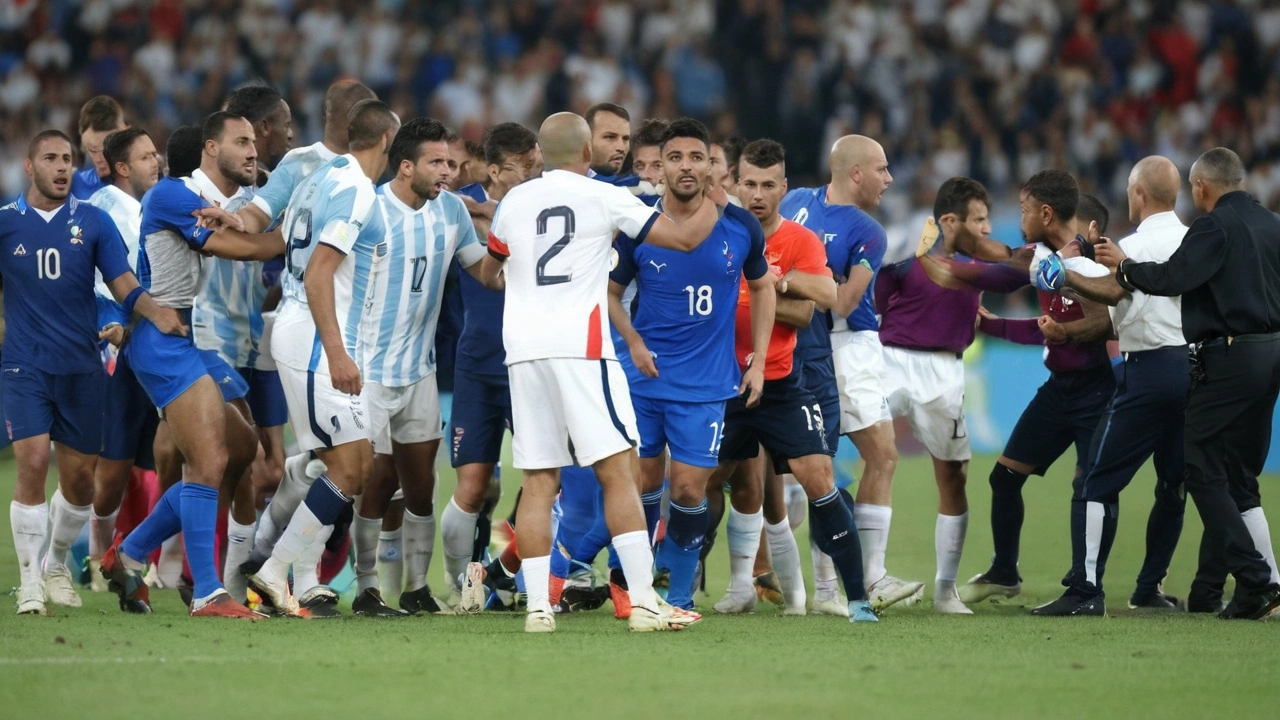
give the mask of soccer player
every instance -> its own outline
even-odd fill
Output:
[[[838,302],[829,315],[822,313],[798,335],[797,358],[802,361],[805,383],[818,400],[827,419],[828,447],[833,453],[841,433],[848,436],[867,465],[857,489],[854,513],[861,540],[868,595],[874,608],[881,610],[908,598],[923,589],[923,583],[899,579],[887,573],[885,560],[891,517],[891,484],[898,457],[888,408],[880,378],[883,360],[871,287],[885,252],[885,232],[867,212],[875,209],[892,180],[882,146],[866,136],[852,135],[837,139],[830,152],[831,183],[818,188],[800,188],[790,191],[782,204],[782,214],[814,231],[825,242],[829,265],[838,277]],[[835,589],[833,569],[820,552],[815,555],[815,604],[832,599]],[[950,524],[958,528],[959,518]]]
[[[740,157],[744,148],[744,141],[740,136],[719,134],[712,138],[711,151],[711,169],[712,181],[721,186],[731,198],[736,198],[738,194],[737,189],[739,178],[739,167]]]
[[[617,239],[618,263],[610,275],[610,318],[625,344],[617,348],[629,384],[641,440],[639,451],[643,490],[661,489],[666,469],[665,447],[671,453],[671,505],[666,537],[656,565],[671,572],[668,603],[692,611],[694,583],[700,549],[708,526],[706,486],[718,463],[718,446],[724,430],[726,400],[763,384],[763,362],[753,364],[741,375],[734,358],[734,326],[740,282],[746,282],[755,309],[749,320],[753,351],[758,358],[766,355],[773,322],[774,278],[769,278],[760,223],[743,210],[729,206],[711,234],[689,253],[637,242],[626,234]],[[661,145],[663,173],[667,190],[661,209],[678,221],[693,216],[708,199],[704,193],[709,179],[709,138],[705,127],[695,119],[683,118],[671,122]],[[622,303],[622,293],[633,280],[637,283],[639,300],[634,323]]]
[[[631,148],[630,114],[624,107],[613,103],[603,102],[589,107],[584,116],[591,130],[591,159],[588,176],[614,185],[633,186],[639,181],[634,175],[621,176],[621,171]]]
[[[120,597],[123,610],[149,612],[147,589],[140,576],[146,557],[164,541],[181,530],[193,581],[192,616],[251,618],[257,616],[229,594],[220,582],[214,549],[220,487],[233,491],[256,454],[258,440],[240,412],[228,403],[246,389],[240,377],[213,353],[202,353],[191,339],[165,335],[151,322],[138,323],[124,354],[154,405],[162,412],[167,430],[184,463],[183,480],[169,488],[146,520],[104,555],[101,571]],[[139,268],[143,283],[150,288],[157,302],[188,316],[199,286],[204,256],[263,261],[284,251],[278,236],[246,237],[231,231],[213,231],[198,224],[196,212],[212,202],[225,203],[251,185],[257,174],[252,125],[245,119],[222,111],[211,114],[204,122],[202,163],[190,178],[164,178],[143,198]]]
[[[435,539],[434,467],[442,426],[433,353],[427,352],[434,338],[445,277],[455,256],[464,270],[478,275],[484,248],[479,243],[466,208],[455,194],[444,192],[452,175],[447,140],[452,133],[436,119],[418,118],[403,124],[389,150],[389,165],[396,170],[392,181],[379,188],[379,207],[387,230],[386,253],[379,261],[381,268],[362,274],[357,268],[356,285],[367,282],[370,288],[361,340],[362,364],[375,460],[375,480],[354,520],[358,594],[352,608],[357,614],[390,615],[377,586],[376,553],[381,520],[398,476],[405,500],[403,532],[406,587],[400,598],[401,607],[410,612],[439,612],[426,580]]]
[[[155,470],[152,448],[159,417],[124,357],[116,357],[114,371],[105,378],[103,434],[101,452],[94,474],[94,500],[90,523],[89,548],[90,570],[96,586],[102,580],[98,571],[103,554],[113,541],[117,519],[134,467]],[[103,186],[87,200],[108,214],[125,244],[128,264],[136,270],[140,239],[141,199],[160,179],[159,155],[151,137],[144,129],[133,127],[108,135],[103,144],[103,153],[111,172],[111,183]],[[118,304],[111,302],[105,305],[113,316],[105,319],[100,311],[99,324],[103,331],[117,329],[122,335],[130,320]],[[104,285],[97,289],[99,298],[107,299],[111,295]]]
[[[667,128],[667,120],[652,118],[642,121],[632,140],[632,169],[642,182],[655,189],[663,185],[663,167],[660,147]]]
[[[100,187],[110,183],[112,177],[111,168],[104,155],[104,144],[107,136],[127,127],[122,108],[116,100],[106,95],[98,95],[85,102],[81,107],[78,125],[82,150],[89,165],[73,175],[71,183],[71,194],[81,200],[89,199]]]
[[[313,608],[300,608],[289,592],[288,573],[295,562],[316,563],[334,523],[346,512],[371,475],[373,462],[359,339],[364,308],[369,295],[369,274],[387,249],[385,224],[376,204],[374,181],[386,170],[389,147],[401,123],[387,105],[377,100],[363,100],[352,107],[349,117],[349,152],[326,163],[297,187],[288,205],[283,226],[288,242],[283,302],[273,331],[271,353],[278,366],[300,451],[315,451],[328,470],[314,481],[267,560],[249,578],[249,584],[273,606],[286,614],[333,616],[332,602],[318,600]],[[318,582],[318,578],[294,576],[303,598]]]
[[[511,389],[516,466],[525,471],[518,523],[528,597],[527,632],[554,632],[555,620],[549,600],[550,528],[552,506],[559,488],[559,468],[572,463],[593,467],[604,489],[606,514],[628,585],[631,605],[630,628],[637,631],[676,630],[698,620],[699,616],[663,603],[652,588],[652,553],[638,494],[638,462],[634,449],[635,419],[626,382],[607,334],[608,274],[613,237],[620,230],[635,239],[690,250],[708,236],[719,215],[708,203],[693,217],[678,223],[652,210],[628,192],[586,179],[592,156],[592,132],[583,117],[561,112],[544,120],[538,139],[549,171],[509,191],[494,220],[482,275],[487,286],[496,286],[505,263],[504,338]]]
[[[90,516],[95,465],[102,440],[103,368],[98,348],[99,330],[93,271],[99,271],[113,296],[129,314],[136,310],[165,332],[185,335],[187,328],[174,311],[161,307],[139,285],[128,264],[125,245],[107,213],[70,195],[73,168],[72,141],[59,130],[45,130],[31,140],[24,165],[31,184],[20,198],[0,209],[0,273],[5,281],[4,419],[17,464],[17,482],[9,513],[20,574],[17,614],[47,614],[46,603],[75,607],[82,605],[67,567],[68,551]],[[57,457],[59,488],[47,505],[44,490],[49,466],[51,440]]]

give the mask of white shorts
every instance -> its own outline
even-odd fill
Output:
[[[363,395],[352,396],[334,389],[330,375],[279,365],[278,372],[288,408],[289,420],[301,451],[332,448],[352,442],[369,441],[370,419],[366,413]]]
[[[262,371],[274,371],[279,368],[271,354],[271,343],[277,314],[275,310],[262,313],[263,329],[258,344],[259,352],[254,364],[254,369]]]
[[[865,429],[879,422],[891,419],[881,379],[883,363],[882,348],[877,331],[842,331],[832,333],[833,363],[840,403],[840,434],[846,434]]]
[[[967,461],[972,457],[963,409],[965,385],[963,360],[948,352],[919,351],[893,347],[883,347],[884,365],[883,382],[892,416],[906,418],[915,436],[935,458],[948,461]]]
[[[592,360],[572,358],[551,358],[514,363],[508,367],[514,431],[512,444],[515,468],[531,470],[558,468],[575,464],[585,467],[636,446],[638,439],[635,416],[624,371],[616,360]]]
[[[372,382],[366,383],[364,389],[370,420],[370,437],[376,454],[392,454],[392,443],[405,444],[428,442],[442,438],[442,422],[436,375],[432,373],[412,385],[401,387],[390,387]]]

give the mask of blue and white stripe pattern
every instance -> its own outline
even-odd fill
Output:
[[[262,331],[261,307],[266,297],[267,289],[261,281],[262,263],[257,261],[241,261],[214,257],[206,260],[205,283],[194,304],[192,322],[197,345],[201,348],[215,351],[234,368],[250,367],[257,352],[257,343]],[[230,212],[237,212],[249,203],[253,193],[249,192],[232,197],[223,208]]]

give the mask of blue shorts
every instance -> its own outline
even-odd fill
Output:
[[[155,470],[153,444],[160,416],[133,372],[124,356],[118,356],[114,372],[105,378],[103,399],[104,421],[102,439],[101,457],[108,460],[132,460],[137,467],[149,470]]]
[[[456,468],[470,463],[499,463],[504,431],[512,429],[512,411],[509,384],[506,377],[472,374],[460,368],[455,371],[453,397],[448,429],[451,467]]]
[[[723,433],[726,401],[704,403],[660,400],[632,395],[632,399],[640,440],[639,456],[643,458],[659,457],[664,447],[670,448],[671,459],[688,465],[704,468],[715,468],[718,463],[718,451]]]
[[[818,454],[831,455],[826,440],[827,435],[821,406],[810,391],[802,384],[798,370],[793,370],[792,374],[784,378],[766,381],[757,407],[747,408],[745,395],[728,400],[725,411],[725,428],[719,454],[721,460],[735,461],[755,458],[762,444],[772,457],[775,469],[781,473],[789,472],[789,460]]]
[[[243,398],[247,392],[247,385],[242,377],[213,351],[202,351],[197,348],[192,337],[173,336],[162,333],[150,322],[144,319],[138,322],[124,353],[138,380],[156,407],[162,410],[198,381],[203,376],[209,375],[218,385],[226,401]]]
[[[52,440],[83,454],[97,455],[101,447],[103,418],[102,413],[103,381],[105,373],[101,369],[86,373],[55,375],[24,364],[5,362],[2,367],[4,380],[2,401],[8,438],[13,442],[49,433]]]
[[[1089,450],[1096,430],[1116,389],[1116,375],[1112,366],[1107,364],[1089,370],[1053,374],[1039,389],[1018,420],[1002,454],[1009,459],[1032,466],[1032,475],[1043,475],[1055,461],[1074,444],[1077,455],[1077,466],[1083,474],[1089,470]]]
[[[828,454],[833,455],[837,452],[840,435],[840,398],[831,354],[822,358],[802,361],[800,367],[801,381],[813,396],[820,406],[824,420],[824,425]]]
[[[247,399],[255,424],[260,427],[274,427],[283,426],[288,421],[288,410],[283,389],[277,371],[262,370],[246,367],[238,368],[238,372],[247,385]]]

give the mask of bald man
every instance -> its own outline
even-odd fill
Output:
[[[1128,607],[1167,610],[1179,609],[1175,599],[1163,594],[1161,586],[1181,532],[1185,504],[1183,427],[1190,376],[1179,299],[1125,291],[1105,268],[1082,259],[1071,261],[1085,273],[1066,271],[1064,284],[1087,298],[1110,305],[1110,316],[1124,362],[1117,369],[1120,380],[1092,442],[1089,454],[1091,460],[1076,501],[1086,503],[1084,527],[1073,526],[1073,546],[1085,548],[1067,580],[1069,586],[1061,598],[1033,610],[1035,615],[1105,615],[1102,575],[1116,534],[1119,495],[1148,458],[1154,457],[1157,479],[1154,504],[1148,521],[1146,557]],[[1138,229],[1118,243],[1127,255],[1146,261],[1164,262],[1178,249],[1188,229],[1173,212],[1180,187],[1179,169],[1167,158],[1151,155],[1135,165],[1128,180],[1129,219]],[[1041,326],[1048,341],[1065,340],[1064,325],[1053,322]],[[1055,256],[1045,259],[1043,266],[1058,263]]]

